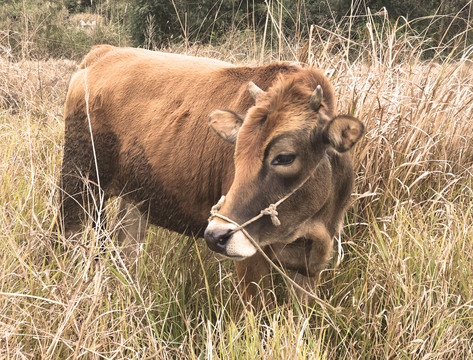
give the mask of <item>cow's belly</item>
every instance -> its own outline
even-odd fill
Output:
[[[145,183],[140,185],[129,183],[122,187],[122,191],[119,192],[125,200],[134,204],[147,219],[149,223],[158,226],[177,232],[188,235],[201,236],[207,225],[208,210],[203,208],[201,204],[194,201],[173,195],[165,188],[155,183],[151,186]]]

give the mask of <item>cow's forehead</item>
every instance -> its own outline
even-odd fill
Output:
[[[324,76],[315,71],[310,77],[292,76],[288,78],[279,78],[271,88],[258,100],[256,105],[249,110],[239,134],[235,154],[237,161],[255,169],[262,162],[266,146],[275,138],[283,134],[292,133],[302,137],[316,127],[320,118],[316,112],[310,108],[310,97],[316,86],[320,84],[324,91],[324,99],[321,111],[330,117],[334,115],[333,102],[333,89]]]

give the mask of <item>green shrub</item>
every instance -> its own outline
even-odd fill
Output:
[[[214,39],[220,39],[228,30],[244,29],[250,26],[250,20],[254,11],[256,23],[264,25],[266,7],[263,0],[248,1],[236,0],[223,0],[219,1],[209,0],[198,1],[182,0],[169,1],[165,0],[132,0],[128,25],[133,42],[136,46],[155,47],[167,46],[172,42],[208,42]],[[251,26],[253,29],[255,24],[251,21]]]

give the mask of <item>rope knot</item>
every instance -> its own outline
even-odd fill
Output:
[[[281,225],[280,221],[277,216],[278,216],[278,214],[277,209],[276,211],[277,205],[275,204],[270,204],[267,208],[261,211],[261,214],[264,215],[269,215],[274,226],[276,226],[276,227]]]

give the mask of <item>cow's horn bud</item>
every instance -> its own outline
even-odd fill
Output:
[[[251,96],[255,101],[260,95],[264,93],[265,92],[252,82],[250,81],[248,85],[248,89]]]
[[[323,97],[323,91],[321,86],[319,85],[318,84],[316,88],[314,91],[311,96],[310,101],[310,105],[313,110],[316,111],[320,108]]]

